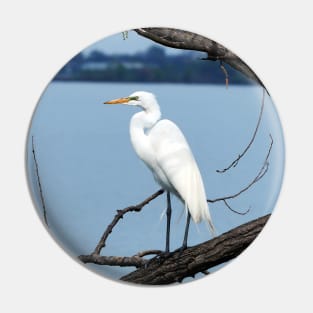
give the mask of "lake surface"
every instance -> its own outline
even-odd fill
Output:
[[[274,142],[269,161],[269,170],[263,178],[245,193],[229,202],[235,210],[244,211],[250,207],[250,212],[243,216],[233,213],[220,202],[209,205],[212,219],[219,234],[246,222],[271,212],[279,194],[284,168],[284,147],[282,131],[278,116],[269,96],[265,96],[265,105],[259,131],[252,146],[236,167],[223,174],[215,172],[231,163],[246,146],[250,140],[257,122],[262,102],[262,88],[254,86],[239,86],[201,85],[159,84],[79,83],[69,83],[55,82],[50,84],[43,94],[35,111],[29,132],[27,165],[30,187],[39,215],[42,219],[42,208],[31,148],[31,136],[33,136],[47,212],[49,230],[56,240],[75,258],[81,254],[89,254],[95,247],[107,225],[111,222],[116,210],[138,203],[159,189],[151,174],[134,152],[129,139],[129,119],[139,109],[134,107],[103,105],[104,101],[128,95],[137,90],[143,90],[155,93],[161,107],[163,118],[171,119],[180,127],[189,142],[202,174],[208,198],[212,199],[236,193],[251,182],[262,166],[270,144],[269,133],[273,138]],[[162,195],[147,206],[139,213],[130,213],[121,220],[112,233],[102,254],[111,255],[129,256],[146,249],[165,249],[166,218],[160,219],[166,205],[166,197]],[[185,221],[184,206],[174,199],[171,240],[171,248],[175,249],[182,244]],[[196,225],[191,223],[189,239],[190,246],[212,238],[205,224]],[[109,277],[117,278],[134,269],[103,266],[87,265],[92,269]]]

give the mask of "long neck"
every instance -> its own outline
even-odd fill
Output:
[[[137,154],[142,160],[146,160],[150,153],[152,153],[149,140],[147,135],[145,132],[153,127],[158,121],[161,117],[161,113],[159,107],[155,105],[155,107],[148,109],[150,110],[145,110],[135,114],[131,119],[130,124],[130,133],[131,141],[135,150]]]

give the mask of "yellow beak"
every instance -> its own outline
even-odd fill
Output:
[[[116,99],[104,102],[104,104],[125,104],[129,102],[130,100],[129,98],[125,97],[117,99]]]

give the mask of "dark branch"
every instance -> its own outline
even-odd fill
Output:
[[[111,232],[120,219],[122,219],[125,214],[129,212],[137,212],[141,211],[141,209],[151,201],[156,198],[160,195],[165,191],[161,189],[140,203],[134,206],[130,206],[125,208],[122,210],[117,210],[117,214],[115,216],[113,220],[108,226],[101,238],[93,253],[93,255],[99,255],[101,251],[102,248],[105,247],[105,244],[108,237]]]
[[[178,251],[172,252],[168,258],[161,262],[158,256],[149,260],[142,257],[151,254],[159,254],[160,250],[151,250],[140,252],[135,255],[130,257],[112,256],[102,256],[94,254],[88,255],[82,255],[78,258],[84,263],[92,263],[100,265],[105,265],[125,267],[135,267],[139,269],[121,278],[122,280],[136,283],[147,284],[168,284],[182,281],[185,277],[193,277],[196,273],[200,272],[206,275],[209,274],[208,269],[228,261],[239,255],[243,250],[249,246],[263,228],[270,215],[267,215],[237,227],[225,233],[220,236],[195,246],[188,248],[182,252]]]
[[[147,262],[148,261],[139,256],[126,257],[112,256],[104,256],[93,254],[90,255],[82,255],[78,257],[83,263],[92,263],[100,265],[107,265],[114,266],[127,267],[131,266],[140,267],[146,264]]]
[[[249,143],[241,154],[239,154],[237,158],[228,166],[222,170],[216,170],[216,172],[221,173],[223,173],[233,167],[236,167],[239,161],[246,153],[249,149],[253,143],[255,139],[256,135],[258,131],[261,120],[262,114],[263,114],[264,104],[265,91],[263,87],[263,92],[262,103],[260,112],[257,124],[255,130],[251,139]]]
[[[98,254],[84,255],[79,256],[78,258],[84,263],[92,263],[100,265],[105,265],[125,267],[134,266],[138,268],[144,266],[149,263],[148,262],[149,260],[143,258],[144,256],[151,255],[158,255],[163,251],[159,250],[148,250],[140,252],[139,252],[135,254],[136,255],[130,257],[112,256],[102,256]]]
[[[273,139],[271,135],[269,135],[271,140],[270,146],[269,147],[268,152],[265,159],[263,164],[256,176],[247,186],[238,192],[232,195],[218,198],[214,199],[207,199],[207,202],[212,203],[220,201],[223,201],[236,198],[237,197],[250,188],[265,175],[268,170],[269,164],[268,160],[270,155],[273,144]]]
[[[148,265],[140,268],[129,274],[121,278],[121,280],[135,283],[155,285],[169,284],[182,281],[186,277],[191,277],[200,272],[207,273],[208,269],[228,261],[236,257],[251,244],[263,228],[267,221],[270,215],[267,215],[240,226],[213,239],[198,245],[188,248],[182,252],[178,251],[173,253],[161,263],[158,257],[149,260]]]
[[[207,60],[215,61],[219,60],[224,62],[243,74],[248,78],[256,82],[265,88],[263,84],[250,67],[232,52],[223,46],[216,42],[203,36],[186,31],[168,28],[140,28],[135,30],[138,34],[152,40],[165,46],[180,49],[201,51],[207,53]]]
[[[250,208],[249,208],[245,211],[244,212],[240,212],[236,210],[233,209],[228,203],[225,199],[223,201],[227,208],[233,212],[234,213],[241,215],[246,215],[250,210]]]
[[[48,224],[46,210],[45,200],[44,200],[42,188],[41,183],[39,172],[39,168],[36,156],[34,144],[34,136],[32,136],[32,150],[35,167],[36,171],[36,175],[39,189],[40,197],[42,205],[43,211],[44,220],[46,225],[48,226]]]

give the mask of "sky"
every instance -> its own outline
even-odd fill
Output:
[[[135,31],[128,31],[128,37],[124,40],[121,32],[111,36],[102,39],[96,42],[85,49],[84,52],[88,53],[94,50],[99,50],[107,54],[122,53],[120,52],[132,54],[136,52],[146,51],[145,50],[152,45],[157,45],[165,49],[166,49],[166,53],[170,54],[174,54],[181,53],[182,50],[172,48],[168,48],[164,46],[158,44],[137,34]]]

